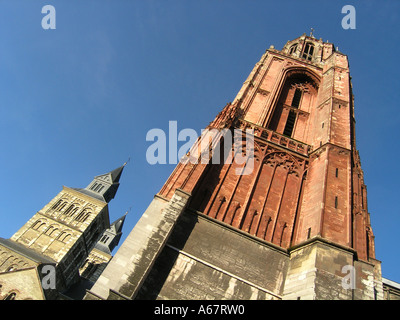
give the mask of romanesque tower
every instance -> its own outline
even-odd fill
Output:
[[[114,224],[110,226],[108,206],[109,201],[114,198],[119,186],[119,182],[124,166],[122,166],[110,172],[97,176],[93,180],[86,188],[73,188],[65,187],[47,204],[39,211],[9,239],[0,238],[0,298],[25,299],[61,299],[63,293],[80,280],[79,270],[94,248],[98,243],[99,237],[107,230],[115,230],[114,243],[118,242],[124,217],[116,221],[119,229],[116,229]],[[53,269],[53,278],[48,277]],[[108,241],[104,245],[109,245]]]
[[[79,272],[82,277],[92,283],[96,281],[112,258],[112,252],[119,243],[120,239],[122,235],[122,230],[127,213],[125,215],[116,220],[111,224],[109,228],[105,230],[91,251],[85,262],[80,269]]]
[[[232,103],[226,105],[177,166],[94,286],[87,295],[86,299],[379,299],[383,298],[380,262],[375,258],[374,239],[367,204],[367,195],[358,152],[356,148],[354,104],[348,57],[337,50],[333,44],[314,37],[304,35],[286,43],[282,50],[270,47],[256,64]],[[229,155],[216,151],[227,150],[228,145]],[[241,132],[238,140],[232,133]]]

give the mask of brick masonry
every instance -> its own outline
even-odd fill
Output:
[[[146,274],[137,282],[136,291],[125,285],[121,271],[127,274],[127,268],[121,268],[120,262],[116,261],[109,264],[108,271],[102,275],[109,277],[108,286],[101,298],[99,289],[94,287],[85,299],[167,299],[244,300],[272,300],[291,299],[334,300],[373,299],[382,298],[382,289],[379,285],[380,281],[379,274],[374,274],[374,265],[357,260],[356,253],[353,249],[339,246],[318,237],[313,238],[296,247],[286,250],[203,214],[189,209],[180,214],[171,234],[162,248],[157,247],[158,252]],[[345,266],[354,266],[354,289],[343,286],[347,272],[342,271]],[[149,257],[146,252],[141,252],[145,257]],[[139,259],[135,263],[143,261]]]
[[[208,131],[201,136],[175,169],[96,284],[87,298],[120,299],[368,299],[382,298],[381,264],[375,257],[374,237],[368,210],[366,188],[355,138],[354,100],[347,56],[335,50],[334,44],[303,35],[286,44],[281,51],[272,46],[261,56],[232,103],[228,103],[208,126]],[[346,276],[341,270],[346,266],[353,269],[355,289],[344,289],[342,280]],[[230,157],[233,161],[213,162],[217,148],[228,153],[219,156],[220,161]],[[241,140],[233,141],[235,129],[242,132]],[[250,130],[254,146],[249,145],[245,131]],[[246,161],[235,161],[246,156]]]

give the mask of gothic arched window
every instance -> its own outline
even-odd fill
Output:
[[[280,95],[274,108],[274,110],[266,126],[270,129],[278,133],[297,140],[304,138],[306,134],[305,129],[308,125],[310,111],[313,110],[318,92],[318,84],[311,74],[311,73],[296,70],[289,73],[283,84]]]
[[[313,56],[314,50],[314,45],[310,43],[306,43],[303,53],[302,58],[306,59],[307,60],[311,61]]]
[[[299,107],[302,95],[302,91],[300,89],[296,88],[292,101],[291,106],[297,108]]]
[[[295,44],[291,46],[289,50],[289,54],[291,54],[291,55],[295,53],[297,48],[297,44]]]
[[[286,124],[284,128],[283,135],[288,136],[286,137],[291,137],[292,135],[296,120],[296,113],[292,110],[290,110],[287,119]]]

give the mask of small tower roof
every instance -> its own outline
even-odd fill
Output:
[[[125,219],[128,212],[126,212],[123,216],[113,222],[108,229],[105,230],[97,243],[96,242],[95,248],[106,253],[111,255],[111,253],[115,247],[119,244],[120,239],[122,235],[122,230]]]
[[[126,164],[124,164],[124,165],[120,167],[115,169],[110,172],[112,179],[113,182],[119,182],[119,180],[121,176],[123,169],[124,168]]]
[[[126,216],[128,212],[126,212],[123,216],[116,220],[111,224],[110,229],[113,228],[115,233],[121,233],[122,231],[123,226]]]
[[[108,203],[110,201],[114,198],[119,187],[119,181],[126,163],[123,164],[123,165],[107,173],[95,176],[91,183],[84,189],[74,189],[95,198]]]

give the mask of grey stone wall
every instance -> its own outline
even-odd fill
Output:
[[[382,286],[382,282],[380,274],[380,264],[375,265],[371,263],[357,260],[356,253],[354,250],[336,245],[319,237],[315,238],[290,251],[290,266],[286,280],[283,298],[289,300],[297,299],[314,300],[362,300],[383,299]]]
[[[107,299],[117,299],[121,298],[134,299],[143,282],[144,282],[154,263],[168,239],[174,227],[179,216],[183,211],[190,197],[188,194],[180,190],[176,190],[175,194],[169,202],[157,197],[153,200],[132,231],[128,236],[106,268],[103,273],[86,296],[85,299],[94,299],[98,298]],[[110,291],[112,293],[109,298]]]
[[[206,300],[221,299],[259,300],[263,299],[312,300],[332,300],[383,299],[382,291],[379,289],[380,279],[379,265],[357,260],[355,251],[349,248],[343,248],[318,237],[311,239],[288,252],[264,241],[252,237],[238,230],[200,214],[186,211],[179,219],[167,243],[137,295],[137,299],[202,299]],[[344,266],[354,268],[354,288],[344,286],[349,275]]]
[[[285,251],[263,241],[250,236],[222,223],[212,220],[205,216],[187,211],[180,218],[166,246],[154,265],[151,272],[144,283],[137,297],[139,299],[263,299],[280,299],[282,292],[289,261],[288,255]]]
[[[400,284],[387,279],[382,278],[383,286],[383,290],[384,300],[400,300]]]
[[[201,213],[186,208],[190,195],[178,190],[170,201],[159,197],[155,198],[88,294],[84,299],[175,299],[212,300],[216,299],[245,300],[297,299],[320,300],[382,299],[383,295],[380,265],[379,261],[359,261],[355,250],[344,247],[316,236],[288,250],[283,249],[224,223],[211,218]],[[342,285],[347,274],[343,269],[346,265],[354,269],[354,288],[347,288]]]

